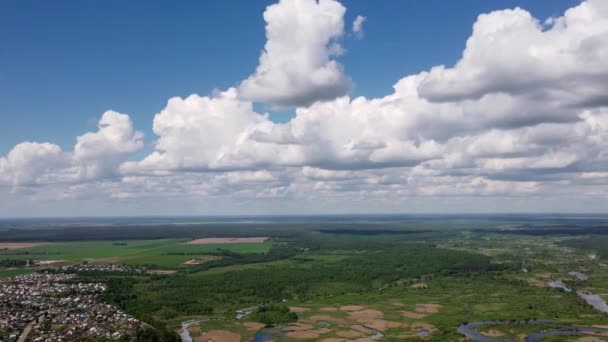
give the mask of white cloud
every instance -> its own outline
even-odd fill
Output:
[[[565,12],[564,16],[551,20],[552,26],[545,27],[527,11],[519,8],[494,12],[480,15],[473,28],[473,34],[468,40],[461,59],[451,68],[440,66],[434,67],[429,74],[421,83],[419,89],[422,96],[432,101],[456,101],[464,99],[477,99],[489,94],[502,93],[532,98],[538,101],[555,101],[562,106],[583,106],[590,104],[608,105],[608,63],[604,62],[608,59],[608,3],[603,0],[589,0]]]
[[[343,35],[345,7],[335,0],[282,0],[277,4],[269,6],[264,13],[267,41],[261,56],[255,73],[241,83],[238,88],[239,94],[244,99],[264,102],[276,107],[306,106],[318,101],[327,101],[346,94],[351,89],[351,81],[344,73],[342,65],[331,58],[344,52],[337,40]]]
[[[17,145],[10,151],[6,157],[0,158],[0,184],[2,183],[16,187],[30,185],[34,185],[40,182],[43,175],[64,164],[65,159],[60,147],[54,144],[33,142],[24,142]]]
[[[73,155],[74,163],[78,165],[79,169],[79,177],[87,179],[94,179],[112,175],[120,164],[127,159],[129,155],[142,149],[143,147],[143,133],[134,130],[132,122],[129,116],[112,111],[107,111],[102,116],[98,125],[99,130],[96,132],[90,132],[77,137],[77,142],[75,146]]]
[[[352,31],[357,38],[362,38],[364,34],[363,27],[364,22],[366,21],[366,17],[359,15],[355,18],[355,19],[352,24]]]
[[[0,182],[11,186],[46,185],[37,189],[36,194],[61,193],[64,198],[94,198],[100,196],[123,201],[168,197],[196,202],[201,199],[217,199],[217,203],[239,205],[279,200],[313,208],[400,209],[412,201],[432,205],[446,198],[485,198],[476,204],[492,203],[491,199],[518,198],[519,202],[496,200],[499,204],[521,208],[547,200],[545,208],[553,208],[558,198],[601,198],[608,194],[608,63],[608,5],[603,1],[589,0],[544,25],[523,9],[498,11],[479,16],[461,59],[452,67],[439,66],[398,80],[392,93],[379,98],[341,96],[347,92],[333,92],[347,78],[331,56],[337,39],[343,34],[344,7],[335,1],[293,1],[270,6],[265,13],[268,40],[256,73],[237,87],[208,96],[175,97],[154,117],[153,130],[158,137],[154,151],[140,161],[127,161],[143,145],[128,116],[108,111],[101,120],[99,131],[80,136],[72,153],[52,144],[24,143],[0,159]],[[252,101],[262,101],[277,106],[297,106],[295,118],[286,123],[273,123],[266,114],[255,112]],[[315,72],[325,70],[333,76],[317,83]],[[449,203],[460,209],[463,201]],[[589,201],[600,209],[602,201]]]

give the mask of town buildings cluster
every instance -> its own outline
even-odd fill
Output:
[[[130,334],[143,327],[143,323],[124,313],[114,306],[102,302],[99,295],[107,289],[103,283],[80,283],[74,273],[50,273],[46,272],[23,275],[0,281],[0,341],[13,341],[22,340],[37,341],[76,341],[96,339],[117,339]]]
[[[146,270],[140,267],[125,265],[99,264],[79,264],[75,265],[62,266],[56,269],[56,272],[63,273],[89,273],[87,272],[96,273],[115,273],[138,274],[142,274],[146,272]]]

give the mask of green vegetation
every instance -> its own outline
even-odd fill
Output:
[[[0,259],[7,260],[31,259],[50,260],[63,260],[75,262],[86,260],[90,262],[141,265],[175,266],[199,256],[220,253],[224,251],[239,253],[265,253],[272,247],[272,242],[257,243],[216,244],[212,245],[196,244],[183,244],[189,240],[179,239],[164,239],[162,240],[131,240],[127,243],[116,241],[93,241],[71,242],[59,242],[35,247],[0,251]]]
[[[269,305],[260,305],[253,314],[249,318],[257,322],[263,323],[267,325],[284,324],[297,321],[298,317],[296,313],[290,311],[288,307],[284,305],[271,304]]]
[[[562,219],[484,218],[413,219],[404,221],[360,222],[349,224],[342,222],[231,225],[219,229],[219,225],[179,227],[174,238],[156,239],[97,239],[81,242],[59,242],[36,247],[0,251],[0,261],[7,272],[32,271],[21,267],[24,259],[67,260],[71,262],[130,264],[177,271],[173,274],[118,275],[114,274],[85,275],[107,283],[104,300],[149,323],[163,333],[177,330],[181,322],[191,319],[205,319],[198,323],[199,330],[229,330],[249,339],[256,333],[243,324],[256,322],[266,325],[284,325],[295,322],[310,326],[309,335],[326,330],[322,337],[339,338],[337,323],[322,324],[310,319],[316,315],[331,320],[347,320],[346,327],[358,324],[351,311],[339,309],[344,306],[359,306],[381,321],[377,326],[383,329],[384,341],[418,339],[420,328],[429,333],[431,341],[459,340],[462,336],[455,329],[464,322],[503,320],[514,321],[540,319],[565,324],[608,325],[608,315],[600,313],[572,292],[568,293],[547,287],[548,281],[559,280],[576,290],[583,289],[599,294],[608,293],[608,268],[604,264],[608,254],[608,239],[604,236],[586,236],[589,227],[596,232],[607,224],[599,219],[590,220],[588,227],[583,221]],[[198,237],[270,236],[272,241],[262,243],[195,245],[182,243]],[[514,339],[538,331],[534,326],[514,323],[505,325],[485,326],[482,331]],[[136,237],[155,235],[166,237],[166,231],[156,227],[145,233],[145,227],[130,228]],[[236,310],[255,308],[241,321],[235,320]],[[586,281],[576,280],[569,271],[583,272],[590,278]],[[120,233],[112,228],[107,232],[97,232],[97,237],[115,236]],[[282,335],[275,340],[294,340],[296,335]],[[288,310],[291,306],[306,309],[297,314]],[[183,265],[184,260],[201,260],[199,264]],[[11,231],[16,236],[29,236],[24,233]]]

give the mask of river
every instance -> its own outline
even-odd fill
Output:
[[[602,328],[584,327],[560,324],[553,324],[548,321],[542,320],[514,321],[482,321],[463,324],[458,327],[457,331],[472,340],[480,342],[514,342],[514,340],[506,338],[498,338],[486,336],[478,332],[477,329],[483,326],[490,325],[519,324],[536,325],[540,328],[546,328],[557,329],[559,330],[546,331],[542,331],[530,335],[525,338],[524,342],[538,342],[547,337],[563,335],[578,335],[582,333],[601,333],[608,332],[608,328]]]

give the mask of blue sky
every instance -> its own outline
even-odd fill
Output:
[[[0,3],[0,96],[2,124],[0,139],[0,155],[4,154],[20,141],[51,141],[65,148],[73,145],[75,136],[92,129],[103,112],[109,109],[130,114],[137,129],[144,131],[147,144],[154,140],[151,124],[153,116],[163,108],[170,97],[209,93],[214,89],[224,89],[235,84],[254,70],[265,40],[262,13],[270,1],[181,1],[177,3],[150,1],[113,1],[93,2],[71,1],[50,2],[9,0]],[[579,1],[566,0],[544,1],[432,1],[391,1],[386,3],[367,1],[344,1],[348,9],[344,20],[349,23],[358,15],[366,15],[365,38],[359,41],[347,35],[343,43],[348,52],[339,58],[356,85],[352,94],[372,97],[381,96],[391,91],[392,85],[404,75],[416,73],[439,64],[452,65],[460,56],[465,42],[471,33],[472,24],[478,15],[492,10],[522,6],[539,18],[558,15]],[[292,110],[271,111],[273,120],[284,122],[291,116]]]
[[[59,216],[272,214],[514,212],[602,212],[608,210],[608,63],[608,4],[605,0],[499,1],[359,1],[345,0],[203,1],[59,1],[0,1],[0,203],[0,216]]]

